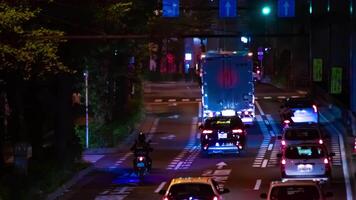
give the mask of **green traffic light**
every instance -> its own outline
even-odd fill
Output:
[[[262,9],[262,14],[265,15],[269,15],[271,12],[271,8],[268,6],[264,6]]]

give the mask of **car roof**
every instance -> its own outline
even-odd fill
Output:
[[[172,179],[171,184],[171,185],[178,184],[191,183],[195,183],[210,184],[211,182],[211,178],[209,177],[178,177],[180,178],[176,178]]]
[[[314,181],[310,180],[291,180],[289,181],[272,181],[271,183],[271,187],[280,186],[292,186],[309,185],[318,185],[318,183]]]

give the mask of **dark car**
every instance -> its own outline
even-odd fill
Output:
[[[312,99],[306,98],[289,98],[282,104],[279,111],[281,120],[285,128],[287,126],[292,126],[298,124],[316,124],[319,122],[319,118],[317,105]]]
[[[207,154],[220,153],[239,153],[245,146],[246,135],[247,133],[244,125],[240,118],[236,116],[227,117],[225,116],[215,117],[209,118],[205,120],[204,125],[200,126],[201,134],[201,147],[203,152]]]

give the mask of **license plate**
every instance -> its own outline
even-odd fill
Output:
[[[219,139],[226,139],[227,137],[227,133],[219,133],[218,136]]]
[[[142,162],[138,162],[140,163],[137,163],[137,167],[144,167],[145,165],[146,164]]]
[[[299,164],[298,167],[298,171],[303,172],[309,172],[313,170],[313,166],[310,164]]]

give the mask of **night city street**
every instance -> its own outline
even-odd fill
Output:
[[[0,1],[0,142],[0,200],[241,200],[356,200],[356,55],[356,0],[121,0],[117,1],[77,0],[8,0]]]

